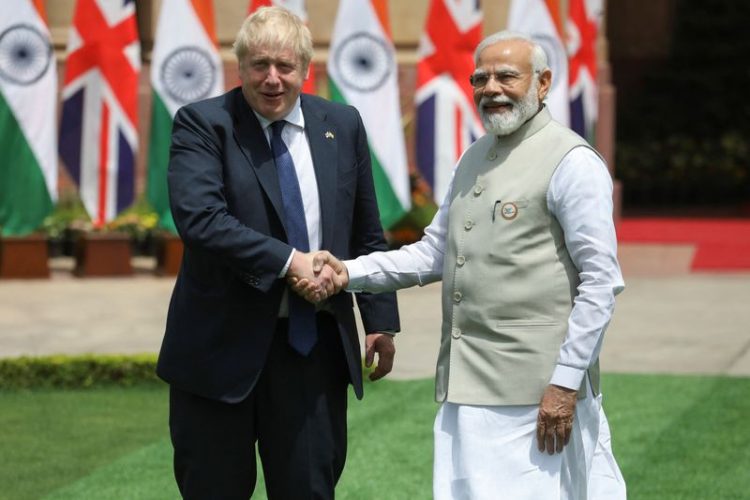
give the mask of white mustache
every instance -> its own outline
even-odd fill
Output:
[[[480,103],[480,107],[488,104],[504,104],[517,105],[516,101],[507,96],[482,96]]]

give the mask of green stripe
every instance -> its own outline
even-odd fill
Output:
[[[329,78],[329,84],[330,100],[336,102],[348,104],[342,93],[340,91],[332,78]]]
[[[381,223],[385,229],[389,229],[397,223],[406,213],[399,201],[383,168],[375,155],[371,151],[372,169],[380,216]]]
[[[177,230],[170,211],[167,178],[167,172],[169,160],[169,151],[173,121],[170,113],[157,92],[153,92],[150,136],[148,156],[148,171],[146,192],[147,198],[153,207],[159,218],[159,224],[161,228],[176,234]]]
[[[388,177],[382,165],[370,147],[372,170],[381,223],[385,229],[389,229],[398,222],[406,213],[395,193]],[[343,96],[333,80],[329,78],[329,88],[332,101],[349,104]]]
[[[41,225],[45,217],[51,213],[53,205],[42,170],[15,117],[1,92],[0,95],[0,149],[2,156],[0,163],[0,233],[5,236],[22,236],[37,230]]]

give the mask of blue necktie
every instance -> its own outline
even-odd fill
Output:
[[[300,188],[292,158],[282,138],[282,132],[286,122],[283,120],[272,123],[271,148],[276,166],[280,186],[285,217],[286,229],[289,244],[299,251],[308,252],[310,249],[303,203]],[[293,292],[288,294],[289,316],[289,343],[297,351],[304,356],[308,355],[317,340],[317,331],[314,306]]]

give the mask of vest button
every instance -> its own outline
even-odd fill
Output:
[[[466,256],[460,255],[456,257],[456,262],[458,266],[463,266],[466,260],[465,257]]]
[[[455,291],[453,295],[454,302],[458,303],[461,302],[462,298],[462,293],[459,291]]]
[[[473,190],[475,196],[479,196],[483,191],[484,190],[483,186],[479,185],[475,185],[474,190],[474,192]]]
[[[473,226],[473,222],[471,220],[467,220],[464,225],[465,230],[467,231],[471,230]]]
[[[487,158],[490,160],[494,160],[497,158],[497,154],[495,150],[494,149],[488,152]]]
[[[456,339],[460,338],[462,333],[460,329],[458,328],[452,328],[451,332],[451,336],[455,339]]]

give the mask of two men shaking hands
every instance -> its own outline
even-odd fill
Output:
[[[322,251],[306,253],[296,251],[292,259],[287,275],[287,281],[293,291],[310,302],[316,304],[339,292],[347,287],[349,280],[347,268],[342,262],[327,251]]]
[[[349,274],[345,264],[326,250],[308,253],[295,251],[286,276],[287,281],[291,289],[310,303],[317,304],[347,288],[349,281]],[[392,371],[395,354],[395,348],[392,335],[386,334],[367,335],[365,339],[365,366],[369,368],[374,363],[376,352],[378,356],[378,362],[376,367],[369,375],[370,381],[375,381],[384,377]]]

